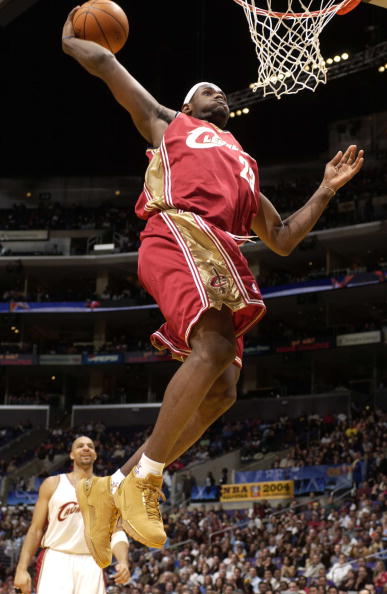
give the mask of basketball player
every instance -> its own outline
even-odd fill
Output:
[[[74,440],[69,456],[73,462],[72,473],[49,477],[41,485],[31,524],[24,541],[16,571],[14,586],[23,593],[30,593],[32,588],[31,581],[28,569],[37,550],[41,545],[43,549],[38,558],[36,576],[36,594],[103,594],[105,590],[103,573],[90,554],[84,535],[84,526],[76,496],[75,488],[81,479],[93,477],[93,465],[96,458],[96,453],[93,441],[89,437],[81,436]],[[110,544],[117,561],[115,579],[115,583],[124,583],[129,579],[128,560],[128,540],[122,529],[113,533]],[[110,564],[111,558],[99,560],[101,567]]]
[[[226,127],[230,112],[225,94],[216,84],[205,82],[196,84],[185,97],[180,112],[163,106],[120,64],[112,53],[95,43],[75,38],[72,23],[73,10],[64,25],[62,43],[63,51],[79,62],[89,73],[102,79],[118,102],[128,111],[137,129],[151,147],[147,152],[150,162],[145,177],[144,189],[136,205],[136,215],[147,220],[139,252],[138,271],[140,281],[157,302],[166,321],[151,337],[152,344],[160,349],[167,349],[183,363],[169,382],[153,432],[142,448],[113,476],[80,482],[78,494],[86,530],[99,551],[109,547],[108,532],[104,537],[100,525],[105,509],[111,509],[111,499],[121,515],[124,529],[134,538],[148,546],[161,547],[167,539],[157,504],[161,493],[163,468],[187,450],[215,420],[233,404],[242,360],[243,334],[264,316],[265,307],[255,280],[238,246],[252,231],[274,252],[286,257],[314,226],[338,189],[350,180],[363,166],[363,153],[352,144],[344,153],[340,152],[327,164],[321,184],[302,208],[283,221],[273,205],[259,190],[257,163],[242,148]]]

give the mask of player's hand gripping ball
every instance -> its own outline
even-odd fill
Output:
[[[90,0],[85,3],[75,12],[72,22],[75,36],[79,38],[98,43],[112,52],[117,53],[127,41],[129,30],[129,24],[126,14],[120,6],[111,0]]]

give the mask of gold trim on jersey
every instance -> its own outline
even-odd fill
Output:
[[[192,213],[188,212],[180,212],[171,209],[166,214],[173,222],[189,250],[196,268],[199,273],[202,282],[209,301],[209,307],[213,307],[220,310],[224,304],[234,311],[244,308],[247,304],[237,286],[234,278],[222,255],[213,241],[198,225]]]
[[[153,156],[149,164],[145,174],[145,183],[144,190],[148,199],[144,208],[146,211],[161,210],[165,210],[168,206],[165,199],[164,190],[164,168],[160,152],[160,148],[152,150]]]

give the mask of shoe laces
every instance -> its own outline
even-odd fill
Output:
[[[141,490],[146,510],[147,515],[149,519],[155,519],[161,521],[161,516],[159,506],[159,501],[160,497],[163,501],[166,501],[166,498],[162,490],[151,483],[144,480],[138,480],[137,487]]]

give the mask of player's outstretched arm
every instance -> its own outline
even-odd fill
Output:
[[[332,160],[327,163],[323,179],[319,187],[305,205],[283,221],[274,206],[265,196],[261,193],[261,205],[258,213],[252,223],[252,227],[257,236],[273,251],[284,256],[289,255],[292,251],[312,229],[338,189],[343,186],[359,172],[364,163],[364,150],[358,151],[356,145],[350,145],[345,152],[339,151]]]
[[[163,135],[170,122],[174,119],[176,112],[159,104],[155,98],[118,62],[113,53],[96,43],[76,38],[71,20],[79,6],[76,6],[69,14],[63,28],[62,37],[62,48],[64,52],[78,61],[89,73],[102,79],[107,85],[116,99],[130,114],[136,127],[142,136],[154,147],[159,146]]]
[[[48,504],[51,497],[56,488],[58,481],[58,477],[50,477],[41,484],[38,500],[35,506],[31,523],[24,540],[15,574],[14,583],[14,587],[19,589],[24,594],[28,594],[32,591],[31,578],[28,569],[36,552],[40,546],[48,515]]]

